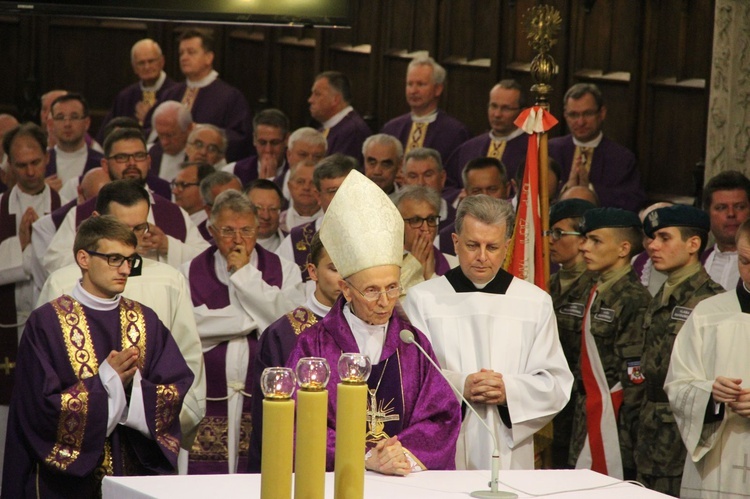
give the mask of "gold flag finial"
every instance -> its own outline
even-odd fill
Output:
[[[525,18],[527,29],[527,39],[531,47],[538,53],[532,61],[530,69],[531,75],[535,82],[531,89],[537,96],[537,105],[548,107],[547,94],[551,93],[552,88],[549,84],[552,78],[558,71],[558,67],[553,58],[548,52],[557,41],[556,37],[561,27],[562,20],[559,11],[550,5],[538,5],[529,9]]]

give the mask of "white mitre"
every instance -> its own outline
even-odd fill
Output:
[[[347,278],[355,273],[372,267],[386,265],[401,265],[403,258],[404,223],[399,211],[382,189],[358,171],[352,170],[338,189],[324,216],[320,231],[320,238],[328,254],[342,277]]]

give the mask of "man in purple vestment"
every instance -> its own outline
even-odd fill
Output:
[[[342,293],[325,318],[301,333],[286,365],[295,367],[300,358],[313,356],[326,358],[330,366],[335,366],[342,352],[362,353],[371,359],[373,367],[368,382],[369,391],[367,432],[362,435],[362,449],[367,469],[385,474],[406,475],[414,471],[455,469],[455,445],[460,424],[460,407],[447,382],[414,345],[403,343],[398,334],[405,329],[411,331],[420,345],[434,358],[430,343],[423,334],[393,312],[401,292],[399,281],[403,252],[404,232],[400,214],[391,201],[380,188],[357,171],[351,171],[341,186],[322,223],[320,237],[342,278],[338,283]],[[336,433],[336,385],[340,380],[338,370],[332,369],[329,388],[327,458],[326,469],[333,470]]]
[[[351,87],[349,79],[342,73],[335,71],[326,71],[316,76],[308,101],[312,118],[321,124],[320,130],[327,139],[329,154],[339,153],[352,156],[362,163],[362,145],[365,139],[373,132],[351,105]]]
[[[150,174],[161,178],[169,182],[174,179],[179,170],[179,165],[187,159],[186,149],[189,136],[195,125],[190,112],[187,107],[177,101],[167,101],[158,105],[152,115],[151,123],[153,132],[157,135],[157,140],[151,146],[148,151],[151,158]]]
[[[82,224],[76,237],[74,252],[83,277],[70,295],[64,295],[40,307],[29,316],[19,348],[18,383],[11,404],[2,489],[3,497],[98,497],[103,476],[170,474],[175,472],[181,436],[179,414],[183,399],[193,380],[193,376],[171,335],[151,309],[120,296],[132,270],[140,267],[141,261],[135,250],[138,241],[130,228],[111,217],[95,217]]]
[[[223,130],[211,124],[197,124],[189,134],[186,148],[187,160],[193,162],[198,161],[207,163],[211,165],[216,169],[220,169],[226,166],[227,136]]]
[[[327,154],[328,145],[324,134],[310,127],[303,127],[296,130],[289,136],[288,145],[286,152],[286,160],[287,166],[285,171],[279,173],[273,180],[282,190],[284,201],[284,208],[288,207],[288,202],[291,201],[291,195],[288,184],[291,169],[300,162],[305,162],[312,163],[317,165]]]
[[[252,117],[246,97],[236,88],[218,78],[218,73],[213,69],[214,53],[214,43],[212,35],[204,29],[191,28],[184,31],[179,40],[179,55],[180,69],[187,79],[165,91],[160,101],[173,100],[181,102],[189,108],[196,123],[209,123],[225,130],[228,140],[226,154],[231,162],[249,156],[251,152],[251,135]]]
[[[273,179],[284,173],[287,168],[285,156],[289,134],[289,119],[283,112],[277,109],[266,109],[257,113],[253,119],[253,144],[257,154],[227,165],[223,169],[239,177],[243,186],[248,186],[254,179]]]
[[[257,241],[263,248],[274,253],[281,242],[288,234],[280,228],[280,215],[283,202],[283,197],[281,189],[272,181],[265,179],[256,179],[242,190],[247,196],[255,208],[259,224],[258,228]]]
[[[162,51],[158,43],[150,39],[142,39],[135,43],[131,49],[131,62],[133,70],[139,81],[128,86],[119,92],[115,98],[112,107],[103,120],[97,139],[99,142],[103,142],[106,137],[104,130],[111,119],[119,117],[127,117],[135,119],[142,126],[146,125],[145,118],[151,109],[167,90],[176,84],[163,70],[165,61]]]
[[[303,302],[299,273],[293,263],[284,261],[256,244],[257,220],[253,206],[245,195],[235,190],[226,190],[216,198],[211,213],[209,229],[215,242],[213,246],[182,266],[181,270],[188,280],[199,334],[203,348],[207,383],[206,416],[201,423],[189,459],[188,474],[231,473],[246,469],[251,427],[252,362],[255,356],[258,334],[280,316]]]
[[[502,80],[493,87],[489,93],[488,118],[491,130],[464,142],[446,161],[447,181],[449,186],[458,187],[463,187],[462,176],[462,170],[469,161],[478,157],[493,157],[503,161],[511,178],[515,178],[515,173],[518,166],[524,163],[527,151],[528,135],[516,126],[514,122],[522,110],[526,106],[525,99],[521,86],[514,80]]]
[[[365,140],[362,149],[362,154],[364,158],[364,172],[366,176],[382,189],[388,195],[392,198],[398,193],[398,186],[395,182],[403,161],[403,148],[399,140],[392,136],[385,134],[377,134],[369,137]]]
[[[384,125],[381,132],[397,137],[402,142],[406,153],[415,148],[427,147],[437,150],[445,162],[455,150],[472,136],[465,125],[438,108],[439,99],[444,89],[446,70],[430,57],[421,56],[413,59],[408,66],[406,78],[406,99],[411,111],[391,120]]]
[[[601,130],[606,116],[606,108],[601,92],[596,85],[588,83],[579,83],[571,87],[566,93],[564,99],[565,119],[571,134],[549,140],[549,155],[561,165],[562,171],[563,190],[577,185],[586,186],[591,185],[601,201],[602,207],[615,207],[637,212],[646,203],[646,196],[642,186],[634,154],[626,148],[606,138]]]
[[[440,219],[439,230],[449,225],[455,220],[456,207],[452,204],[460,192],[455,189],[445,189],[446,175],[440,154],[437,150],[428,148],[416,148],[406,153],[403,162],[402,173],[404,186],[419,185],[433,189],[441,197],[439,213]]]
[[[206,219],[198,225],[198,230],[207,242],[213,243],[213,237],[208,229],[208,219],[210,218],[212,207],[217,196],[226,190],[233,189],[238,191],[242,189],[242,185],[238,177],[230,173],[223,171],[217,171],[209,175],[200,182],[200,193],[204,203],[204,209],[207,215]]]
[[[204,201],[200,191],[200,184],[206,178],[217,171],[209,164],[201,162],[186,162],[182,163],[180,171],[175,178],[170,184],[175,204],[187,212],[191,220],[200,230],[201,224],[205,225],[208,215]]]
[[[309,295],[305,304],[287,313],[266,328],[258,342],[256,356],[254,360],[252,411],[253,423],[249,458],[247,471],[256,473],[260,472],[262,443],[262,406],[263,394],[260,384],[261,375],[264,369],[270,367],[283,367],[296,344],[299,334],[325,317],[341,293],[338,284],[341,277],[322,244],[317,232],[311,242],[311,262],[307,265],[311,280],[315,285],[315,292]]]

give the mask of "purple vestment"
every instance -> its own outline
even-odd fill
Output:
[[[258,343],[256,356],[253,364],[252,403],[252,417],[253,423],[248,466],[247,470],[238,470],[254,473],[260,473],[262,446],[262,401],[264,397],[260,384],[260,380],[264,369],[271,367],[281,367],[285,366],[290,354],[296,345],[298,336],[303,331],[320,321],[323,318],[304,307],[298,307],[280,318],[269,326],[262,334]]]
[[[311,245],[312,239],[316,232],[315,220],[293,228],[291,229],[290,234],[291,241],[294,254],[294,260],[301,272],[302,281],[306,282],[310,280],[310,276],[306,264],[310,262],[311,254]]]
[[[140,81],[128,86],[119,92],[115,98],[111,109],[104,119],[97,135],[97,141],[103,144],[105,137],[103,136],[104,130],[109,122],[114,118],[119,117],[129,117],[137,120],[136,115],[136,105],[143,100],[143,92],[140,85]],[[156,94],[157,102],[164,95],[165,91],[176,85],[176,82],[167,76]],[[144,131],[145,135],[148,136],[152,122],[148,121],[143,123]]]
[[[386,404],[392,398],[402,397],[403,402],[394,400],[393,405],[399,408],[397,425],[402,428],[397,433],[400,442],[429,470],[455,470],[456,443],[461,423],[460,406],[448,383],[422,355],[415,346],[403,343],[398,336],[401,330],[406,329],[414,333],[415,339],[435,361],[431,344],[421,332],[394,314],[389,322],[381,357],[373,366],[373,373],[368,382],[374,390],[379,383],[376,396]],[[312,356],[326,358],[330,366],[337,366],[341,352],[360,352],[343,312],[345,301],[341,296],[326,317],[321,321],[302,332],[286,366],[294,368],[300,358]],[[340,382],[338,371],[333,367],[328,387],[329,401],[328,408],[327,471],[333,470],[334,462],[337,395],[336,385]],[[363,435],[362,448],[363,460],[365,452],[365,435]],[[381,370],[385,370],[384,376],[380,378]],[[386,423],[385,432],[390,431]]]
[[[438,248],[433,245],[433,251],[435,262],[435,273],[439,276],[445,275],[451,268],[450,265],[442,252]]]
[[[445,167],[447,174],[447,186],[463,187],[462,171],[470,160],[481,157],[486,157],[490,146],[491,140],[489,133],[485,133],[462,143],[447,160]],[[507,141],[501,160],[506,168],[508,179],[514,179],[519,168],[525,163],[528,141],[528,134],[524,134]]]
[[[252,151],[252,115],[247,101],[243,94],[236,88],[218,78],[199,90],[191,109],[192,118],[195,123],[209,123],[225,130],[228,140],[228,147],[225,155],[228,162],[235,161],[250,155]],[[181,102],[187,88],[187,83],[181,82],[166,90],[158,103],[169,100]]]
[[[438,247],[441,252],[455,256],[455,246],[452,238],[452,234],[456,232],[455,223],[452,223],[440,229],[438,234],[439,242]]]
[[[90,170],[97,167],[101,166],[101,159],[103,158],[103,154],[87,146],[87,158],[82,171],[81,176]],[[49,161],[46,166],[45,177],[57,174],[56,153],[56,149],[52,147],[49,151]]]
[[[337,124],[328,130],[327,138],[327,155],[339,153],[353,157],[357,160],[361,170],[363,166],[362,146],[364,142],[372,133],[370,128],[356,111],[352,110]]]
[[[589,179],[599,198],[602,207],[614,207],[636,212],[643,207],[647,199],[641,183],[639,171],[636,164],[636,158],[630,150],[610,140],[605,136],[594,150],[590,168]],[[568,135],[549,140],[549,156],[554,159],[561,165],[562,171],[561,183],[565,184],[570,174],[575,150],[572,135]]]
[[[455,149],[468,140],[471,136],[469,131],[464,124],[438,108],[436,120],[428,125],[423,147],[435,149],[441,154],[442,161],[446,162]],[[381,132],[397,137],[405,147],[407,146],[412,125],[412,120],[410,112],[388,121],[383,127]]]
[[[171,335],[152,310],[122,297],[119,308],[109,311],[93,310],[65,295],[34,310],[28,320],[19,346],[17,387],[11,403],[6,446],[2,490],[4,497],[97,497],[103,475],[146,475],[175,473],[181,435],[179,415],[183,399],[193,380],[193,376]],[[99,368],[113,349],[118,351],[133,346],[139,349],[138,369],[142,377],[141,386],[149,438],[132,428],[119,424],[107,437],[108,395],[98,373]]]

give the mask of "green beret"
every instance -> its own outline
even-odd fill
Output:
[[[710,219],[708,214],[702,210],[691,206],[679,204],[657,209],[650,212],[646,217],[644,221],[644,231],[647,236],[651,238],[657,230],[668,227],[689,227],[704,230],[707,232],[710,230]]]
[[[624,228],[633,227],[640,229],[642,225],[638,217],[635,213],[626,210],[615,208],[596,208],[585,212],[584,219],[580,231],[584,235],[588,232],[602,228]]]
[[[589,210],[595,208],[595,205],[588,201],[580,199],[568,199],[555,203],[550,207],[549,224],[551,226],[563,219],[572,218],[583,217],[584,213]]]

